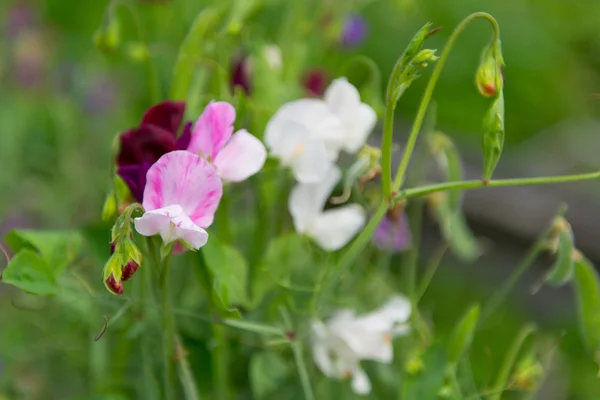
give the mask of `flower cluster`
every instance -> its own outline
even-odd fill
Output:
[[[371,390],[371,385],[368,377],[360,366],[360,360],[372,360],[389,364],[393,358],[392,339],[397,336],[404,335],[409,332],[408,320],[411,314],[411,305],[409,300],[397,294],[379,309],[369,314],[358,316],[352,310],[346,309],[339,310],[325,323],[314,319],[311,326],[313,355],[315,363],[326,376],[336,379],[352,378],[352,389],[358,394],[368,394]]]
[[[211,225],[222,194],[222,182],[239,182],[258,172],[266,160],[266,150],[260,141],[245,130],[234,133],[235,109],[231,104],[224,102],[210,102],[194,125],[191,121],[185,124],[179,136],[185,110],[185,103],[166,101],[152,107],[145,113],[139,126],[120,135],[121,147],[117,157],[118,173],[129,187],[134,198],[143,204],[145,212],[143,216],[135,219],[136,231],[145,236],[161,235],[165,245],[180,240],[196,250],[206,243],[208,236],[205,230]]]
[[[293,188],[288,204],[296,230],[310,237],[325,250],[332,251],[341,248],[361,229],[365,222],[365,213],[361,206],[356,204],[345,205],[331,210],[324,211],[327,200],[341,177],[341,173],[336,163],[342,150],[353,155],[363,147],[377,120],[375,112],[368,104],[361,102],[359,91],[344,78],[338,78],[326,89],[323,99],[313,98],[298,99],[283,105],[268,122],[265,134],[265,141],[273,156],[278,157],[282,165],[290,168],[298,184]]]

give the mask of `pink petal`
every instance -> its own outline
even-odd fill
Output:
[[[262,142],[245,130],[241,130],[235,133],[219,153],[214,160],[214,165],[216,166],[219,176],[226,181],[237,182],[244,180],[258,172],[264,164],[267,155],[266,150]]]
[[[230,104],[226,102],[211,102],[204,110],[194,126],[190,143],[187,150],[195,154],[201,155],[206,158],[210,157],[212,161],[230,138],[233,132],[233,123],[236,117],[235,108]]]
[[[151,211],[173,205],[179,205],[187,216],[198,226],[204,228],[208,227],[212,222],[222,194],[222,183],[216,172],[215,168],[208,162],[202,158],[187,151],[173,151],[162,156],[149,170],[147,174],[147,182],[144,192],[143,205],[146,211]]]

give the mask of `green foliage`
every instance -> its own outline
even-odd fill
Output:
[[[254,398],[259,399],[263,399],[268,395],[276,391],[284,378],[290,373],[290,369],[285,359],[275,353],[266,351],[262,351],[253,355],[250,362],[250,382]]]
[[[465,352],[470,348],[480,315],[480,309],[479,305],[472,305],[457,324],[449,340],[447,354],[448,352],[448,359],[450,363],[456,363]]]
[[[26,292],[37,295],[55,295],[59,289],[56,279],[56,275],[44,258],[30,250],[24,249],[14,257],[11,260],[1,276],[1,281],[5,283],[10,284]]]
[[[577,301],[581,333],[584,340],[590,351],[593,352],[596,362],[600,363],[600,281],[597,273],[592,264],[582,257],[575,261],[573,279]]]
[[[398,399],[407,400],[435,400],[439,398],[438,395],[443,386],[446,374],[447,356],[444,346],[439,343],[435,343],[422,354],[422,368],[418,371],[405,375],[402,392]]]

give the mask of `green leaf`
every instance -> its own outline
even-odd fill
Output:
[[[11,260],[3,272],[1,278],[2,282],[12,285],[26,292],[36,295],[53,295],[58,291],[58,287],[54,273],[42,257],[29,249],[23,249],[16,255]]]
[[[405,400],[437,400],[439,391],[444,383],[446,364],[446,354],[442,345],[438,343],[431,346],[423,355],[423,369],[413,374],[407,374],[404,380],[400,399]]]
[[[450,138],[442,132],[434,132],[429,139],[429,147],[437,163],[439,168],[445,176],[445,180],[450,182],[463,180],[463,171],[461,158],[456,147]],[[461,203],[462,193],[460,190],[452,190],[447,192],[448,196],[449,208],[455,211],[459,211]]]
[[[83,236],[77,231],[45,231],[23,230],[12,230],[6,237],[6,241],[14,252],[17,253],[24,249],[37,250],[56,277],[68,265],[79,255],[83,242]]]
[[[558,240],[557,256],[554,264],[546,277],[546,282],[554,286],[561,286],[568,282],[572,278],[574,262],[572,258],[573,244],[573,238],[572,233],[568,230],[564,230],[559,233]]]
[[[235,328],[259,334],[272,335],[284,336],[284,332],[282,329],[272,326],[243,320],[233,319],[224,319],[223,322],[226,325]]]
[[[471,345],[473,339],[476,326],[479,319],[480,311],[479,305],[473,305],[468,310],[456,326],[448,342],[448,358],[451,363],[456,363],[464,352],[468,350]]]
[[[274,392],[283,380],[289,373],[290,367],[281,356],[271,352],[264,351],[254,355],[251,359],[250,364],[250,382],[254,399],[261,399]]]
[[[206,38],[214,31],[220,19],[219,13],[212,9],[204,9],[195,19],[189,32],[180,47],[174,68],[173,79],[171,86],[170,98],[174,100],[187,100],[188,94],[194,71],[200,63],[204,54]]]
[[[257,304],[266,293],[278,285],[285,287],[291,287],[293,275],[299,278],[314,264],[310,246],[304,237],[298,234],[287,234],[274,239],[269,245],[254,283],[253,298],[254,304]]]
[[[600,362],[600,283],[597,272],[592,264],[583,257],[575,261],[573,279],[578,307],[578,315],[580,322],[580,328],[583,339],[590,351],[593,351],[596,362]]]
[[[437,220],[440,225],[442,235],[452,251],[456,256],[465,261],[472,261],[478,257],[479,253],[479,248],[477,240],[473,235],[468,226],[464,216],[460,210],[455,210],[451,209],[450,196],[445,193],[440,193],[431,198]]]
[[[248,301],[247,288],[247,281],[248,267],[246,261],[242,255],[235,249],[219,242],[213,235],[207,245],[202,248],[205,263],[213,279],[213,284],[212,288],[215,299],[219,301],[223,307],[227,308],[238,305],[246,305]]]

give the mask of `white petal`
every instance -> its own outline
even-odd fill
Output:
[[[284,165],[290,165],[292,160],[299,151],[305,147],[305,143],[310,139],[310,133],[306,127],[297,122],[289,120],[279,120],[272,124],[271,129],[266,131],[271,133],[269,137],[265,137],[266,142],[270,149],[272,154],[280,159]]]
[[[316,241],[318,245],[327,251],[334,251],[339,249],[348,243],[363,227],[366,219],[365,213],[362,207],[357,204],[351,204],[326,211],[315,218],[306,234]]]
[[[293,219],[295,228],[297,232],[305,233],[314,220],[319,216],[331,192],[341,177],[341,172],[337,166],[332,166],[322,178],[321,182],[315,183],[303,183],[297,184],[292,190],[288,202],[288,208]]]
[[[353,371],[352,376],[352,381],[351,385],[353,390],[356,394],[363,395],[369,394],[371,391],[371,384],[369,379],[365,372],[359,367]]]
[[[324,143],[318,140],[311,139],[306,142],[297,152],[292,160],[291,165],[292,171],[296,180],[302,183],[309,183],[320,182],[325,178],[326,174],[330,172],[334,165],[328,153]]]
[[[267,125],[265,135],[265,143],[272,149],[279,146],[283,137],[287,137],[287,130],[290,128],[285,126],[289,122],[293,122],[302,126],[312,138],[324,142],[328,150],[331,159],[335,160],[340,149],[343,144],[344,136],[341,122],[339,118],[332,112],[324,101],[317,99],[300,99],[285,104],[276,112]]]
[[[363,147],[366,142],[376,123],[377,119],[376,113],[370,106],[365,103],[361,103],[352,120],[345,124],[344,124],[348,132],[344,142],[344,149],[350,153],[355,153]]]
[[[214,161],[216,167],[219,175],[222,179],[233,182],[238,182],[244,180],[258,172],[262,167],[266,159],[266,150],[261,141],[249,133],[245,130],[240,130],[234,134],[217,155]]]
[[[361,104],[359,92],[352,84],[348,82],[346,78],[342,77],[334,80],[325,91],[324,99],[330,110],[340,118],[343,124],[347,121],[353,121]]]
[[[333,364],[328,349],[326,345],[330,334],[324,324],[317,320],[313,320],[311,324],[311,333],[313,356],[315,363],[324,375],[330,377],[334,376]]]
[[[371,327],[371,329],[384,332],[391,331],[394,325],[407,322],[410,317],[412,309],[410,300],[403,296],[397,295],[393,297],[379,309],[371,313],[365,315],[358,318],[364,324]]]
[[[183,211],[182,207],[178,205],[172,205],[159,209],[145,212],[141,217],[134,219],[134,224],[137,232],[144,236],[149,236],[160,235],[164,244],[168,244],[176,240],[181,239],[186,241],[193,247],[197,249],[206,244],[208,237],[206,231],[194,223]]]

